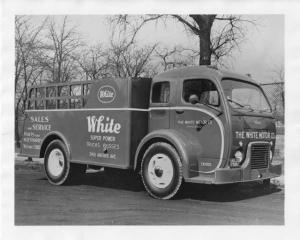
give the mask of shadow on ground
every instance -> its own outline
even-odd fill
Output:
[[[87,173],[81,178],[74,182],[74,180],[72,183],[68,183],[67,186],[86,185],[90,186],[94,186],[104,188],[108,188],[117,189],[136,192],[143,191],[144,191],[143,185],[139,176],[134,174],[130,172],[114,169],[108,169],[110,170],[100,171],[96,171],[91,173]],[[48,180],[44,177],[39,179],[40,180]]]
[[[282,191],[284,190],[273,184],[267,187],[258,182],[251,182],[249,183],[244,183],[220,185],[210,185],[200,184],[184,183],[180,192],[174,200],[189,199],[216,202],[232,202],[244,200],[267,195]],[[145,191],[140,177],[129,172],[118,170],[107,170],[84,174],[83,178],[76,182],[68,185],[83,185],[94,186],[104,188],[118,189],[127,191],[138,192]],[[46,178],[42,178],[38,180],[46,180]]]
[[[185,184],[182,191],[176,199],[192,199],[205,201],[220,202],[232,202],[244,200],[267,195],[277,192],[284,191],[277,186],[272,184],[269,186],[265,186],[258,182],[253,182],[251,183],[240,183],[236,184],[216,185],[192,184]]]

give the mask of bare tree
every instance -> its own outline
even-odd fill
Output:
[[[126,15],[116,16],[114,20],[125,27],[133,23],[130,22],[139,22],[139,24],[135,23],[135,25],[140,27],[139,30],[148,22],[153,21],[163,20],[164,24],[167,25],[167,18],[171,18],[182,24],[187,32],[198,38],[199,46],[197,51],[199,58],[198,65],[211,65],[212,60],[217,63],[221,61],[224,56],[228,56],[235,47],[238,47],[241,42],[245,37],[246,24],[254,24],[254,22],[240,16],[232,15],[198,15],[192,14],[190,15],[152,15],[132,16]],[[219,27],[218,31],[213,31],[213,25],[217,25]]]
[[[151,59],[151,56],[155,49],[157,45],[148,46],[140,47],[134,44],[127,45],[126,43],[123,42],[119,43],[111,43],[109,50],[108,60],[110,71],[113,76],[122,77],[137,77],[141,76],[146,75],[148,65]]]
[[[285,71],[283,65],[281,65],[281,66],[274,70],[275,75],[275,77],[276,75],[275,80],[278,84],[279,88],[279,94],[281,97],[283,107],[284,109],[285,103],[285,90],[284,86],[285,78]]]
[[[136,36],[138,32],[148,21],[153,21],[159,18],[156,16],[149,15],[149,17],[140,22],[140,21],[127,22],[127,15],[118,15],[117,17],[109,18],[111,29],[112,27],[112,33],[110,41],[110,45],[108,49],[108,57],[107,61],[109,65],[110,72],[113,76],[120,77],[135,77],[146,76],[154,74],[153,67],[150,63],[153,57],[154,52],[158,45],[157,42],[151,45],[139,46],[136,40]],[[125,23],[127,24],[120,24]]]
[[[82,70],[85,80],[96,80],[106,76],[109,75],[108,65],[108,52],[101,46],[103,45],[97,44],[99,45],[92,46],[81,52],[77,58],[78,63],[80,67]]]
[[[277,115],[282,115],[278,117],[284,120],[285,100],[285,87],[284,81],[285,77],[285,73],[283,65],[280,66],[274,67],[274,70],[272,70],[273,74],[273,81],[274,81],[273,85],[275,89],[274,90],[272,98],[274,100],[274,104],[275,110]]]
[[[69,81],[77,76],[76,69],[77,65],[75,63],[74,59],[75,53],[82,44],[80,40],[79,34],[77,32],[75,27],[68,28],[67,17],[64,17],[63,22],[61,27],[57,27],[54,21],[50,21],[48,32],[48,38],[50,42],[47,45],[47,50],[48,50],[46,58],[44,62],[45,65],[50,72],[51,77],[53,82],[65,82]]]
[[[174,46],[174,47],[170,49],[171,48],[165,47],[156,49],[156,56],[159,60],[159,66],[157,67],[161,66],[161,71],[164,71],[169,70],[173,68],[180,67],[195,65],[195,57],[191,51],[183,48],[184,47],[178,46]]]
[[[285,102],[284,73],[284,68],[281,64],[281,66],[274,66],[271,70],[272,78],[272,82],[266,83],[262,83],[261,85],[269,99],[271,105],[274,112],[275,118],[279,121],[284,121]]]
[[[15,19],[15,139],[18,145],[20,140],[19,129],[19,121],[22,116],[24,112],[25,106],[28,96],[28,90],[31,85],[35,83],[39,80],[41,80],[44,70],[44,69],[40,64],[39,58],[43,53],[43,45],[40,39],[41,32],[44,28],[47,21],[47,17],[38,27],[33,27],[30,22],[30,18],[22,16],[16,16]]]

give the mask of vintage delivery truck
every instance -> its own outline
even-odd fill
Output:
[[[169,199],[177,193],[183,181],[204,184],[223,184],[252,181],[262,181],[267,185],[271,178],[279,176],[282,170],[280,165],[272,164],[276,135],[275,122],[270,105],[261,87],[249,77],[215,69],[208,66],[199,66],[172,70],[161,74],[152,79],[143,78],[135,79],[103,79],[92,82],[88,81],[45,85],[32,87],[29,92],[21,151],[23,156],[44,158],[44,169],[50,184],[61,185],[84,174],[87,166],[101,166],[105,168],[132,169],[141,174],[142,180],[146,189],[151,196],[161,199]]]

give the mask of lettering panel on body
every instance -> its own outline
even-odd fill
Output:
[[[27,116],[24,122],[24,129],[22,141],[22,153],[24,154],[28,154],[34,156],[38,156],[42,142],[43,139],[46,134],[50,132],[53,128],[50,116],[47,113],[43,112],[30,112]]]
[[[130,119],[130,115],[128,111],[113,111],[105,110],[103,111],[90,111],[73,113],[79,115],[76,119],[80,120],[80,129],[77,125],[77,130],[79,133],[75,134],[74,132],[70,133],[70,139],[73,154],[72,155],[73,159],[81,161],[91,161],[97,164],[105,163],[106,164],[116,165],[124,167],[129,163],[130,129],[128,122]]]

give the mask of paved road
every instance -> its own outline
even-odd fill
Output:
[[[15,225],[22,225],[124,225],[164,225],[177,224],[182,225],[191,224],[196,225],[243,224],[284,224],[284,190],[273,185],[270,189],[265,189],[259,184],[248,183],[241,186],[229,188],[188,184],[184,185],[184,190],[177,199],[165,201],[152,199],[145,191],[137,179],[123,174],[109,174],[104,171],[95,173],[88,173],[80,184],[68,186],[53,186],[48,183],[42,171],[38,168],[16,168],[15,175]]]

